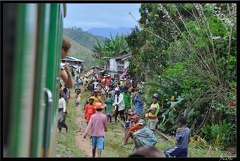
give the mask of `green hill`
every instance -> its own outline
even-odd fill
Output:
[[[64,29],[63,32],[63,36],[71,40],[72,46],[69,53],[69,56],[75,57],[77,58],[85,61],[85,66],[88,67],[92,66],[96,66],[99,64],[95,62],[93,57],[92,56],[92,48],[93,44],[97,42],[97,39],[99,42],[103,42],[104,38],[100,36],[96,36],[86,32],[79,28],[78,29],[74,28],[70,28],[72,29]]]
[[[85,61],[85,65],[86,67],[93,66],[97,65],[98,64],[94,62],[94,57],[93,59],[91,50],[88,49],[78,43],[69,37],[65,35],[62,36],[70,40],[72,45],[71,49],[70,47],[69,56],[71,56]]]
[[[73,40],[90,50],[94,49],[93,48],[92,46],[97,42],[98,39],[99,42],[103,42],[105,38],[101,36],[97,36],[93,35],[92,34],[82,30],[81,28],[64,28],[63,33],[65,35],[69,37]]]

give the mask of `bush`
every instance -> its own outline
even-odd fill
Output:
[[[236,144],[235,137],[236,139],[236,133],[237,135],[235,124],[227,123],[224,121],[222,125],[215,125],[209,126],[211,125],[207,125],[201,129],[204,135],[204,139],[210,143],[213,144],[221,146],[227,147],[231,145],[231,146],[235,146]]]

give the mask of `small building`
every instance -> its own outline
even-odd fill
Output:
[[[104,57],[103,59],[105,60],[104,67],[104,71],[108,74],[113,78],[117,78],[124,72],[125,72],[128,67],[130,62],[128,60],[129,56],[130,58],[132,54],[126,51],[125,51],[121,53],[121,56],[115,57]]]
[[[80,73],[85,69],[84,61],[73,57],[67,56],[63,59],[62,58],[62,62],[63,64],[68,63],[70,67],[72,67],[77,71]]]
[[[101,74],[103,72],[103,68],[101,68],[97,66],[92,66],[94,67],[91,67],[87,69],[82,72],[83,76],[90,77],[88,76],[92,76],[96,74]]]

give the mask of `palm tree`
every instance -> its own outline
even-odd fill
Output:
[[[97,40],[97,44],[94,44],[93,47],[93,57],[95,58],[102,59],[104,57],[115,57],[120,56],[120,54],[124,51],[128,51],[129,49],[127,43],[125,39],[125,35],[121,34],[123,35],[119,36],[118,33],[115,38],[111,35],[111,39],[107,38],[106,39],[101,45]]]

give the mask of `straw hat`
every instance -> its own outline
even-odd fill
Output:
[[[94,102],[94,97],[90,97],[88,100],[89,103],[90,101],[91,98]]]

